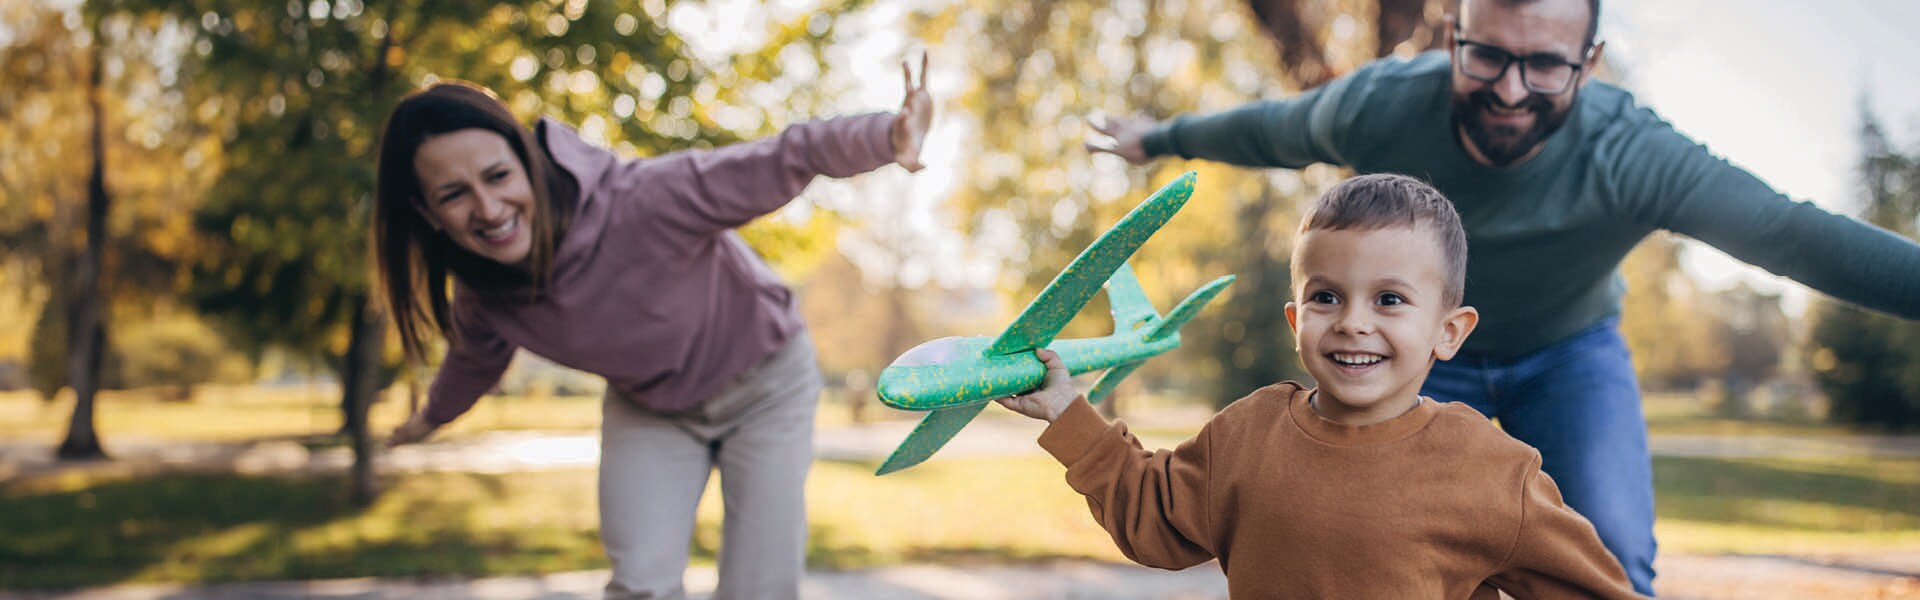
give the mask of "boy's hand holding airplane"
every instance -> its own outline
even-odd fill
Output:
[[[1070,372],[1054,351],[1043,348],[1033,350],[1036,357],[1047,366],[1046,382],[1039,388],[1022,394],[996,400],[1003,406],[1017,413],[1036,419],[1052,422],[1080,395],[1075,386]]]

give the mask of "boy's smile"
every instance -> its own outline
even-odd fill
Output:
[[[1295,250],[1295,301],[1286,305],[1286,315],[1294,329],[1301,360],[1320,388],[1314,406],[1324,418],[1351,425],[1366,425],[1391,419],[1414,406],[1432,360],[1451,358],[1478,318],[1472,307],[1452,307],[1445,296],[1445,269],[1436,235],[1424,227],[1400,226],[1369,230],[1310,230],[1302,233]]]

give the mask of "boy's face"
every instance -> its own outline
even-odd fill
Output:
[[[1477,312],[1470,307],[1452,307],[1445,301],[1444,265],[1437,236],[1424,228],[1392,227],[1375,230],[1314,230],[1303,233],[1295,247],[1294,298],[1284,309],[1296,336],[1298,354],[1319,387],[1315,407],[1324,418],[1351,425],[1364,425],[1388,420],[1411,408],[1434,360],[1451,358],[1477,322]]]

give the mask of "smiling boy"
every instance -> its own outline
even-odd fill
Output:
[[[1319,384],[1313,389],[1288,381],[1257,390],[1222,410],[1197,435],[1173,450],[1144,451],[1123,423],[1107,423],[1092,410],[1053,351],[1036,352],[1049,369],[1044,387],[1000,402],[1013,411],[1051,422],[1038,442],[1067,468],[1066,478],[1127,557],[1149,566],[1179,570],[1217,557],[1234,597],[1444,598],[1495,597],[1494,587],[1520,598],[1639,598],[1588,522],[1566,506],[1552,480],[1540,470],[1540,453],[1501,432],[1479,413],[1462,404],[1439,404],[1418,394],[1432,364],[1453,357],[1479,320],[1475,308],[1462,305],[1467,246],[1458,215],[1441,193],[1419,180],[1397,175],[1363,175],[1335,185],[1309,209],[1293,246],[1293,300],[1284,307],[1306,368]]]

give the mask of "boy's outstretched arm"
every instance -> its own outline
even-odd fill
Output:
[[[1088,498],[1089,509],[1127,557],[1143,565],[1169,569],[1185,569],[1216,557],[1209,472],[1209,428],[1172,450],[1145,451],[1122,423],[1107,423],[1074,388],[1070,374],[1054,352],[1040,348],[1035,354],[1049,367],[1046,383],[1038,390],[998,401],[1005,407],[1025,415],[1052,422],[1039,439],[1041,446],[1068,468],[1066,478],[1071,487]]]
[[[1516,540],[1505,563],[1487,582],[1517,598],[1606,598],[1639,599],[1619,562],[1603,545],[1591,524],[1566,505],[1551,478],[1539,469],[1539,459],[1536,455],[1522,493],[1522,517]]]

